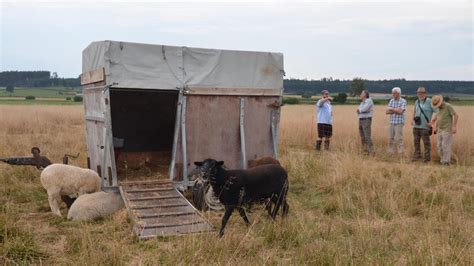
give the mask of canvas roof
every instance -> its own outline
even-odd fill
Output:
[[[104,68],[108,85],[115,83],[114,87],[127,88],[175,90],[186,86],[191,87],[233,89],[276,89],[283,90],[283,54],[279,53],[223,50],[146,44],[113,41],[101,41],[91,43],[83,52],[82,73]]]

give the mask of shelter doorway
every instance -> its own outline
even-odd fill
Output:
[[[115,157],[117,168],[117,173],[119,181],[156,178],[163,179],[168,178],[167,174],[171,159],[178,98],[179,91],[138,89],[110,88],[110,104]]]

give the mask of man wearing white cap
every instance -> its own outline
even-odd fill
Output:
[[[386,114],[390,116],[389,138],[388,149],[389,154],[394,154],[394,145],[397,145],[397,150],[399,155],[403,155],[404,150],[403,137],[403,128],[405,121],[405,115],[406,107],[407,103],[405,99],[401,98],[401,89],[398,87],[394,87],[392,90],[392,98],[390,101],[386,110]]]
[[[433,107],[431,105],[431,99],[427,96],[425,87],[419,87],[417,91],[418,100],[416,100],[412,120],[414,143],[414,155],[413,159],[414,161],[422,159],[421,150],[421,141],[423,141],[424,147],[424,151],[423,162],[429,162],[431,158],[431,148],[430,137],[432,133],[431,121],[434,111]]]
[[[438,133],[437,142],[437,147],[439,155],[442,159],[440,161],[442,165],[449,165],[451,160],[451,151],[452,137],[457,131],[457,124],[459,116],[458,115],[453,108],[449,103],[445,103],[441,95],[437,95],[432,97],[432,108],[438,108],[438,112],[434,115],[431,121],[431,125],[433,126],[435,134]]]
[[[322,90],[322,98],[316,103],[317,111],[317,119],[318,139],[316,145],[316,150],[321,150],[321,146],[324,139],[324,146],[326,150],[329,150],[330,140],[332,136],[332,107],[331,102],[332,98],[329,96],[329,92],[326,90]]]

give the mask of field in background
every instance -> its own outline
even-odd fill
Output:
[[[225,264],[278,264],[457,264],[472,265],[474,261],[473,235],[474,221],[474,141],[471,136],[474,131],[474,107],[455,107],[460,113],[459,131],[454,140],[454,152],[458,163],[450,167],[442,167],[434,162],[427,165],[410,161],[412,135],[409,126],[405,126],[406,157],[401,159],[385,155],[387,123],[382,107],[377,107],[373,127],[376,157],[360,156],[355,106],[335,106],[334,136],[331,151],[318,153],[312,150],[315,138],[314,106],[284,106],[282,114],[280,151],[282,164],[288,169],[290,178],[290,213],[288,219],[272,222],[261,208],[256,208],[248,215],[253,225],[247,228],[237,213],[231,217],[224,239],[218,239],[217,233],[164,238],[147,241],[139,241],[131,235],[131,226],[125,211],[98,221],[87,223],[77,223],[54,217],[50,213],[47,196],[39,181],[39,171],[32,167],[15,167],[0,163],[0,263],[42,263],[75,264],[79,262],[86,264]],[[0,157],[12,155],[28,155],[31,146],[39,146],[45,155],[59,163],[64,153],[82,153],[72,164],[86,166],[86,160],[82,106],[0,106]],[[217,228],[223,213],[205,213]]]
[[[0,105],[4,104],[15,105],[19,104],[24,105],[68,105],[83,104],[73,102],[72,99],[74,96],[82,94],[82,88],[51,87],[37,88],[33,88],[15,87],[13,93],[7,92],[4,87],[0,87]],[[27,96],[33,96],[37,98],[34,100],[26,100],[25,97]],[[67,98],[71,98],[68,101]]]

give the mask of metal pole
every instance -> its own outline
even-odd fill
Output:
[[[241,147],[242,165],[243,169],[247,169],[246,149],[245,134],[245,100],[246,99],[242,98],[240,100],[240,133]]]
[[[181,122],[181,116],[182,102],[183,92],[181,89],[178,96],[177,110],[176,113],[175,123],[174,134],[172,150],[171,164],[170,165],[169,174],[170,180],[174,180],[175,176],[175,168],[178,142],[180,126]]]
[[[273,150],[273,154],[275,159],[278,159],[278,153],[277,140],[277,136],[275,118],[275,110],[272,110],[271,113],[271,130],[272,136]]]
[[[182,143],[183,169],[183,173],[184,189],[187,190],[189,181],[188,178],[187,159],[186,138],[186,100],[187,96],[183,95],[182,100],[181,124],[181,137]]]

